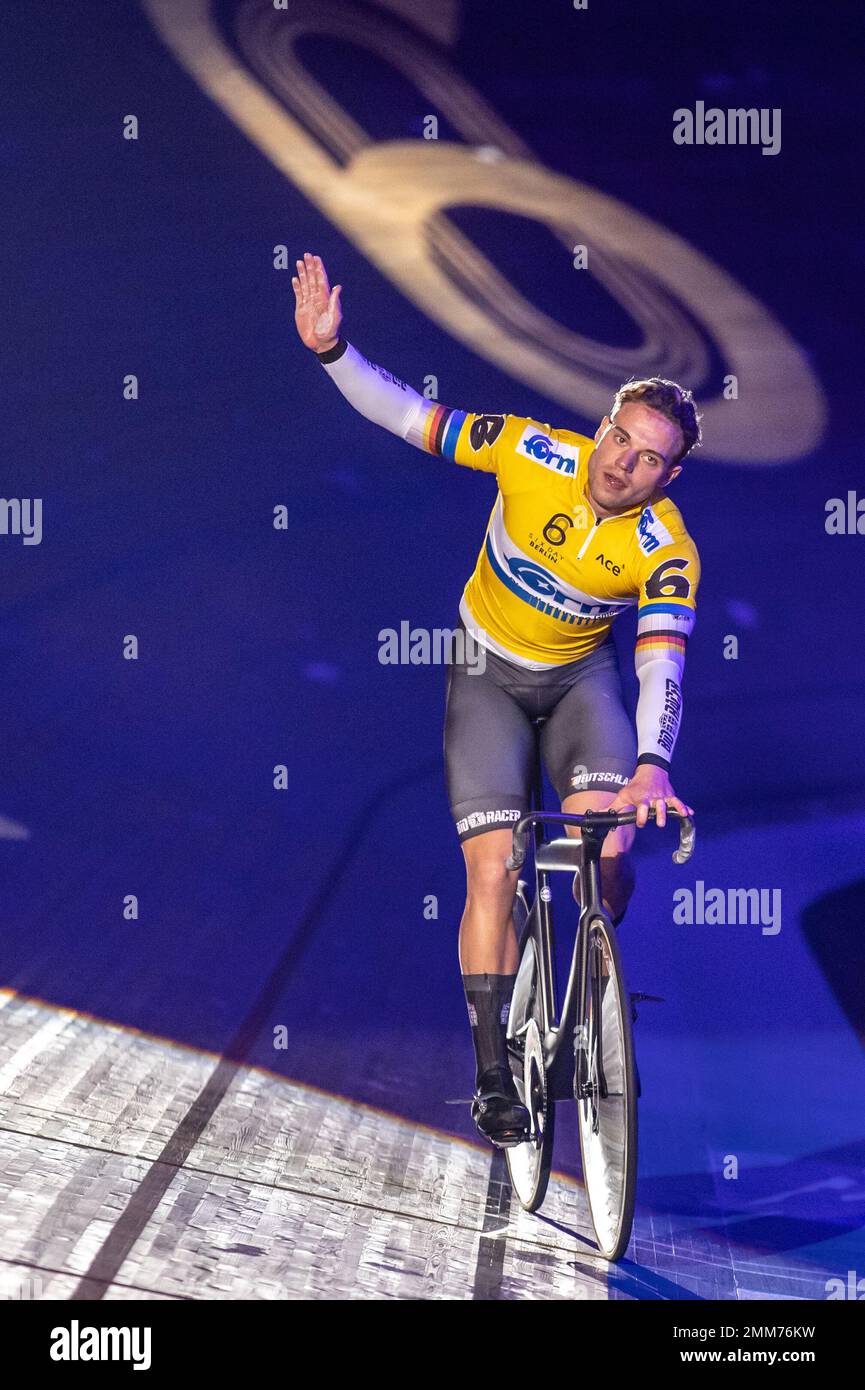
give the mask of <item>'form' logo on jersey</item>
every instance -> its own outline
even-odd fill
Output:
[[[579,456],[579,450],[559,442],[555,442],[541,432],[530,426],[525,429],[516,446],[516,452],[537,462],[559,473],[569,475],[575,474]]]
[[[644,553],[650,554],[658,548],[672,543],[673,537],[664,525],[653,514],[651,507],[646,507],[641,514],[637,528],[639,544]]]

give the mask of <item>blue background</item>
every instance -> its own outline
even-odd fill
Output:
[[[443,402],[465,409],[507,410],[587,431],[595,428],[474,355],[426,317],[287,181],[180,69],[134,4],[16,5],[4,12],[2,172],[5,192],[4,496],[44,498],[42,545],[0,537],[1,813],[29,829],[29,839],[0,839],[0,985],[255,1064],[472,1138],[468,1110],[445,1102],[471,1093],[472,1057],[456,955],[464,870],[446,802],[441,753],[445,669],[380,666],[376,634],[385,626],[451,627],[494,495],[493,480],[424,456],[356,416],[296,338],[289,274],[273,271],[272,246],[318,253],[345,288],[346,334],[368,356],[417,386],[434,369]],[[683,872],[651,831],[639,846],[641,884],[622,937],[631,986],[667,997],[637,1028],[644,1088],[640,1199],[724,1213],[717,1157],[731,1151],[754,1156],[745,1233],[775,1249],[846,1237],[862,1218],[856,1177],[847,1202],[789,1204],[760,1226],[765,1199],[861,1167],[863,832],[863,537],[825,534],[825,501],[861,484],[861,225],[857,206],[861,12],[852,6],[592,5],[575,26],[561,4],[467,5],[453,63],[551,168],[592,184],[671,228],[732,274],[779,319],[807,354],[830,403],[825,439],[807,459],[771,468],[712,462],[710,441],[674,488],[704,563],[698,622],[689,655],[674,785],[699,809],[699,855]],[[465,209],[457,219],[537,305],[601,341],[633,343],[634,328],[601,289],[555,261],[556,243],[534,223]],[[375,139],[412,138],[429,103],[362,50],[321,38],[300,52]],[[670,111],[698,101],[783,108],[783,152],[674,147]],[[782,888],[784,930],[673,926],[667,905],[674,887],[705,883]],[[618,633],[630,699],[632,627]],[[139,115],[141,139],[119,138],[125,113]],[[120,379],[137,373],[142,397],[125,403]],[[562,1138],[555,1163],[573,1172],[576,1149]],[[139,636],[140,660],[121,659],[126,633]],[[289,1024],[290,1048],[273,1051],[272,1028]],[[289,790],[272,789],[274,764],[289,766]],[[126,893],[140,896],[140,919],[123,920]],[[739,660],[722,659],[726,633],[739,635]],[[288,531],[270,525],[277,504],[288,506]],[[438,897],[437,921],[422,914],[427,894]]]

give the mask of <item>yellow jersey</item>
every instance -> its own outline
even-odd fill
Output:
[[[534,670],[579,660],[605,640],[615,616],[638,604],[637,670],[646,659],[669,654],[682,658],[693,622],[700,567],[699,555],[678,509],[662,489],[630,510],[602,519],[595,514],[587,493],[588,463],[595,441],[577,433],[518,416],[467,413],[431,403],[412,431],[412,441],[431,453],[497,476],[498,490],[476,565],[459,604],[464,623],[491,649]]]

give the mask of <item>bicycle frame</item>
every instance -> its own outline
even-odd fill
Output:
[[[544,812],[541,808],[542,776],[539,757],[535,766],[533,801],[536,806],[519,820],[513,831],[513,852],[506,862],[508,869],[521,869],[526,857],[528,829],[534,830],[536,893],[518,942],[520,957],[529,934],[534,938],[537,952],[543,1050],[553,1098],[573,1098],[574,1073],[572,1052],[566,1077],[562,1073],[564,1039],[575,1039],[575,1018],[585,1016],[585,991],[588,978],[586,954],[591,920],[601,917],[611,931],[615,930],[602,901],[600,866],[602,844],[611,829],[636,822],[636,811]],[[557,988],[551,903],[550,873],[560,871],[574,873],[580,869],[581,907],[561,1015],[557,1012]],[[679,817],[680,843],[672,857],[676,863],[684,863],[693,853],[695,834],[693,821],[668,808],[669,814]],[[545,841],[542,828],[546,825],[578,826],[582,837]],[[654,807],[648,815],[654,820]]]
[[[534,827],[536,890],[534,900],[519,940],[520,955],[528,935],[533,936],[537,950],[542,1042],[554,1096],[573,1098],[573,1051],[569,1057],[567,1091],[561,1091],[566,1079],[560,1073],[563,1042],[574,1038],[575,1019],[582,1016],[587,975],[585,956],[588,938],[588,924],[593,918],[602,917],[613,928],[602,902],[599,865],[603,840],[616,821],[606,813],[559,813],[531,811],[516,826],[515,833]],[[561,1014],[558,1010],[550,874],[556,871],[575,872],[580,868],[582,903]],[[542,827],[547,824],[580,826],[582,840],[545,841]],[[607,823],[595,827],[586,816],[605,817]]]

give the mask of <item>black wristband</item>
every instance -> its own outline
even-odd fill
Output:
[[[316,354],[320,362],[325,363],[330,363],[336,361],[346,352],[348,344],[346,340],[340,336],[333,347],[322,352]]]
[[[662,757],[651,754],[641,754],[637,760],[637,766],[643,765],[647,764],[657,766],[668,772],[669,772],[671,765],[670,761],[663,759]]]

